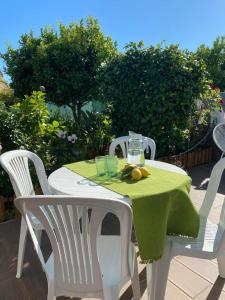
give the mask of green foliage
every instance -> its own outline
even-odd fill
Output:
[[[196,109],[196,104],[195,100],[202,94],[207,86],[207,75],[204,64],[201,60],[197,60],[196,55],[187,51],[182,51],[175,45],[163,48],[160,46],[147,48],[143,48],[142,45],[132,43],[127,48],[126,52],[115,58],[104,70],[102,89],[105,101],[111,103],[113,107],[112,116],[112,122],[113,132],[116,136],[127,135],[128,130],[132,130],[155,139],[157,146],[157,156],[173,154],[182,151],[188,143],[188,138],[187,127],[190,115],[194,113]]]
[[[88,112],[82,114],[83,123],[82,132],[82,139],[85,146],[86,144],[87,155],[88,153],[89,158],[93,158],[97,155],[105,155],[108,149],[109,145],[112,140],[113,137],[111,133],[111,120],[108,113],[104,112],[99,113],[91,112],[90,112],[86,111]]]
[[[58,166],[66,162],[67,163],[86,159],[93,158],[97,155],[102,155],[106,154],[108,148],[111,141],[113,137],[111,133],[111,121],[108,112],[105,111],[100,113],[92,112],[82,112],[81,117],[81,121],[79,125],[75,122],[68,121],[64,122],[64,130],[59,133],[60,138],[61,137],[55,150],[57,162],[56,162]]]
[[[223,100],[220,94],[220,89],[214,86],[214,84],[210,83],[209,84],[202,95],[201,94],[199,98],[202,102],[202,106],[203,108],[208,110],[208,112],[219,110],[219,111],[223,110]]]
[[[35,136],[35,138],[40,140],[44,137],[50,137],[57,133],[59,129],[59,121],[53,120],[50,124],[49,119],[50,119],[49,114],[45,101],[45,94],[42,92],[38,92],[34,91],[30,96],[25,96],[24,100],[18,103],[11,106],[11,110],[16,117],[17,121],[24,133],[28,134],[30,139],[33,140]]]
[[[207,67],[207,70],[211,79],[214,81],[212,82],[222,90],[220,91],[225,91],[225,36],[220,36],[222,37],[217,37],[213,44],[214,45],[210,48],[203,44],[198,47],[197,52],[197,56],[202,59],[203,59]]]
[[[25,96],[23,100],[15,104],[6,106],[3,100],[0,99],[0,146],[3,152],[16,149],[25,149],[34,152],[40,156],[44,163],[47,172],[50,172],[66,163],[72,162],[83,159],[92,158],[96,155],[105,153],[107,147],[112,138],[110,133],[111,129],[111,121],[106,113],[91,113],[89,112],[81,114],[81,123],[79,124],[70,118],[63,120],[56,114],[51,116],[45,102],[45,93],[40,92],[34,92],[29,96]],[[0,173],[0,185],[1,195],[9,198],[14,194],[7,174],[1,168]]]
[[[74,115],[79,120],[82,106],[88,101],[97,99],[99,91],[99,74],[103,65],[109,61],[116,53],[116,48],[111,38],[104,36],[97,21],[90,17],[86,19],[86,23],[82,20],[76,24],[72,22],[68,27],[60,23],[58,31],[48,28],[43,28],[39,37],[35,37],[32,32],[22,35],[19,42],[20,46],[17,50],[9,46],[6,53],[1,55],[6,64],[6,73],[11,77],[12,81],[11,85],[15,92],[15,95],[21,97],[26,94],[30,95],[33,90],[39,90],[40,86],[44,86],[47,93],[47,100],[57,104],[69,105],[72,108]]]
[[[38,154],[44,162],[47,171],[51,169],[55,162],[55,158],[53,149],[58,139],[57,133],[62,127],[57,120],[51,121],[49,115],[45,102],[45,94],[41,92],[33,92],[30,97],[25,96],[24,100],[19,103],[6,107],[3,101],[0,102],[0,142],[3,152],[16,149],[24,149],[32,151]],[[1,190],[3,195],[8,197],[12,193],[11,184],[9,184],[8,176],[1,170],[0,174]]]
[[[201,45],[196,54],[186,51],[181,51],[177,45],[144,48],[143,43],[131,43],[125,47],[125,53],[117,53],[116,46],[112,39],[103,35],[97,20],[90,17],[85,22],[71,23],[68,27],[60,23],[58,30],[43,28],[37,38],[32,32],[21,36],[18,49],[8,48],[6,53],[1,55],[6,64],[6,72],[11,78],[15,95],[21,97],[25,94],[29,95],[21,102],[15,99],[14,94],[0,95],[4,103],[3,107],[0,112],[1,137],[4,148],[9,150],[21,147],[32,150],[46,157],[45,163],[49,169],[63,163],[104,153],[107,146],[113,134],[117,136],[126,135],[130,129],[156,139],[158,156],[173,154],[187,149],[206,129],[208,122],[210,110],[221,108],[220,98],[217,91],[208,89],[208,80],[210,76],[214,83],[223,89],[225,85],[224,80],[225,59],[224,61],[225,37],[217,38],[212,48]],[[81,111],[87,103],[102,99],[113,106],[110,116],[105,112],[99,113]],[[43,97],[48,101],[56,104],[69,106],[72,110],[74,118],[63,119],[59,112],[55,112],[55,116],[50,116]],[[197,110],[196,99],[208,99],[204,103],[204,109]],[[39,89],[45,87],[46,95],[31,91]],[[60,138],[55,134],[61,130],[67,132]],[[76,141],[67,140],[74,134],[78,135]],[[5,138],[9,132],[9,139]]]

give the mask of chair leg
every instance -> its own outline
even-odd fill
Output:
[[[155,282],[157,279],[157,275],[155,266],[154,264],[154,267],[152,263],[148,263],[146,266],[146,270],[147,286],[147,292],[148,298],[146,298],[152,300],[156,299],[154,294],[155,292]],[[153,270],[154,268],[154,272]]]
[[[117,286],[111,286],[113,287],[104,288],[104,295],[103,300],[119,300],[119,291]]]
[[[17,271],[16,278],[21,278],[22,270],[23,263],[24,257],[25,248],[27,235],[28,229],[25,221],[23,217],[22,216],[21,223],[20,234],[19,243],[18,256],[17,267]]]
[[[50,281],[48,283],[48,293],[47,300],[56,300],[56,296],[55,296],[53,283],[54,282]]]
[[[41,240],[42,234],[42,230],[35,230],[35,232],[39,246],[41,246]]]
[[[170,264],[171,260],[171,243],[168,239],[165,244],[164,253],[161,259],[158,260],[152,263],[147,265],[147,281],[148,299],[155,300],[163,300],[165,296],[165,294]]]
[[[218,270],[220,277],[225,278],[225,255],[223,256],[218,256],[217,258]]]
[[[139,300],[141,299],[140,286],[138,270],[137,261],[136,253],[133,255],[135,255],[134,260],[135,258],[134,264],[134,268],[133,275],[131,279],[132,288],[133,292],[134,300]]]

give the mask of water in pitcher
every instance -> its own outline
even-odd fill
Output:
[[[144,150],[142,149],[128,149],[127,163],[128,162],[130,164],[134,164],[138,166],[144,166],[145,160],[144,154]]]
[[[129,132],[130,139],[129,140],[128,151],[127,162],[131,164],[134,164],[138,166],[144,166],[145,160],[144,152],[143,147],[143,138],[141,134],[137,134],[133,132]]]

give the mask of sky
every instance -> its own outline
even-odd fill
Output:
[[[110,35],[114,41],[116,41],[120,50],[123,51],[125,45],[130,42],[137,42],[143,39],[145,46],[155,45],[163,41],[168,45],[172,43],[179,44],[182,49],[187,49],[193,51],[202,43],[211,46],[217,36],[225,35],[225,0],[133,0],[26,0],[0,0],[0,53],[5,52],[8,44],[17,49],[19,39],[21,35],[28,32],[32,29],[35,34],[38,35],[41,27],[50,26],[57,28],[58,22],[61,22],[67,25],[73,21],[77,21],[88,16],[92,16],[98,19],[102,30],[105,35]],[[0,59],[0,69],[2,70],[4,63]]]

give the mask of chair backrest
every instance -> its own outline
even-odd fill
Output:
[[[109,148],[109,154],[111,155],[115,155],[115,151],[118,146],[122,149],[122,153],[124,158],[127,158],[128,152],[129,141],[130,137],[128,136],[121,136],[123,137],[119,137],[112,141]],[[144,150],[148,152],[150,149],[151,156],[150,154],[150,159],[154,160],[155,156],[156,149],[156,145],[154,140],[150,138],[146,137],[145,136],[144,143]]]
[[[216,126],[215,127],[213,131],[213,137],[214,141],[218,148],[222,151],[222,156],[225,151],[225,124],[223,123],[221,123]]]
[[[25,218],[38,255],[45,269],[45,265],[43,257],[31,224],[31,214],[35,216],[40,222],[45,230],[52,246],[54,263],[54,275],[55,289],[59,295],[61,290],[73,292],[76,297],[85,297],[88,293],[88,297],[100,297],[103,293],[103,286],[101,268],[98,257],[97,243],[97,239],[100,234],[101,225],[104,218],[107,213],[112,213],[118,217],[120,223],[121,257],[121,270],[123,274],[130,275],[129,259],[129,245],[131,236],[132,224],[132,215],[130,206],[122,201],[109,199],[81,198],[61,195],[59,196],[44,196],[20,197],[15,200],[15,204]]]
[[[225,158],[224,158],[220,160],[214,165],[214,166],[211,173],[206,193],[201,207],[199,212],[201,216],[207,218],[209,214],[211,209],[218,190],[223,172],[225,168]],[[224,202],[221,211],[220,218],[220,222],[219,220],[220,226],[222,226],[225,230],[225,220],[224,216],[225,210],[225,200]]]
[[[15,193],[17,197],[20,196],[25,196],[34,195],[35,193],[33,185],[30,174],[28,162],[29,160],[33,162],[37,175],[43,194],[51,194],[50,187],[49,187],[45,170],[42,160],[35,154],[29,151],[23,150],[14,150],[7,152],[3,153],[0,157],[0,164],[8,174],[13,187]]]

